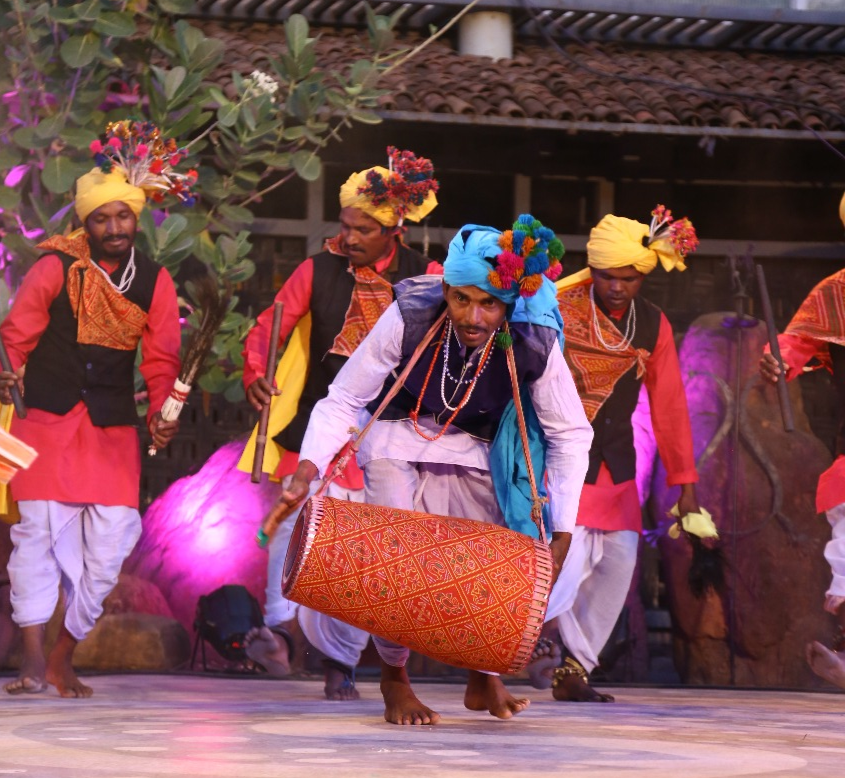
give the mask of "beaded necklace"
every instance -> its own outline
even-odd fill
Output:
[[[628,348],[636,334],[636,309],[634,300],[631,301],[631,310],[628,320],[623,338],[620,342],[613,344],[607,343],[601,333],[594,296],[594,287],[590,284],[590,297],[592,316],[592,321],[595,334],[599,342],[607,349],[611,351],[622,351]]]
[[[445,378],[449,378],[454,383],[458,385],[468,385],[474,382],[481,374],[488,364],[485,362],[480,372],[475,376],[464,379],[463,376],[470,367],[473,359],[478,354],[483,353],[483,349],[477,349],[466,362],[465,366],[460,378],[455,378],[449,370],[448,365],[450,354],[450,344],[453,331],[452,321],[447,319],[447,326],[445,338],[443,372],[441,379],[441,396],[445,406],[450,410],[455,410],[446,403],[445,394]],[[500,328],[491,334],[490,339],[494,339]],[[458,340],[456,334],[454,339]]]
[[[119,284],[115,284],[106,270],[96,262],[92,260],[92,264],[100,271],[108,282],[116,292],[122,295],[129,289],[134,279],[136,272],[136,265],[134,260],[135,252],[135,248],[133,245],[131,251],[129,260],[122,274]]]
[[[446,403],[444,387],[445,371],[441,380],[441,396],[447,409],[453,411],[439,432],[433,437],[429,436],[422,431],[418,425],[419,414],[423,399],[441,348],[446,340],[448,346],[448,337],[451,333],[451,322],[447,318],[447,322],[444,326],[444,336],[439,340],[423,383],[423,385],[414,410],[409,413],[415,430],[418,435],[431,442],[438,440],[446,431],[462,408],[466,405],[470,398],[477,382],[486,365],[493,343],[495,331],[485,345],[474,375],[470,381],[465,393],[457,406],[453,407]]]

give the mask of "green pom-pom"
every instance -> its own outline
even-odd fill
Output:
[[[513,339],[509,332],[498,332],[494,339],[494,345],[501,349],[506,349],[511,347],[513,343]]]

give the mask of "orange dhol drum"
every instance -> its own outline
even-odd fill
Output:
[[[296,522],[285,563],[282,587],[285,597],[442,662],[459,667],[503,673],[519,672],[528,662],[542,627],[551,587],[552,564],[549,548],[537,540],[500,526],[462,518],[453,518],[316,496],[307,501]]]

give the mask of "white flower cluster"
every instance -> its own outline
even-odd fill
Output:
[[[252,93],[258,96],[265,94],[274,100],[275,96],[279,89],[279,83],[271,76],[259,70],[254,70],[245,81],[246,93]]]

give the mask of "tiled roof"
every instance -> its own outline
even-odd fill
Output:
[[[845,139],[845,59],[835,55],[805,55],[674,48],[655,48],[606,43],[572,43],[560,48],[518,43],[512,59],[500,60],[458,54],[447,41],[437,40],[420,55],[388,75],[382,85],[390,91],[382,100],[380,109],[393,118],[439,122],[482,123],[620,131],[741,135],[808,136],[817,131],[837,140]],[[284,32],[280,25],[205,22],[200,23],[206,34],[225,40],[228,56],[220,80],[225,83],[231,70],[247,73],[284,51]],[[318,60],[326,67],[340,69],[364,55],[357,32],[330,30],[320,33]],[[407,37],[402,45],[412,45],[417,39]]]

